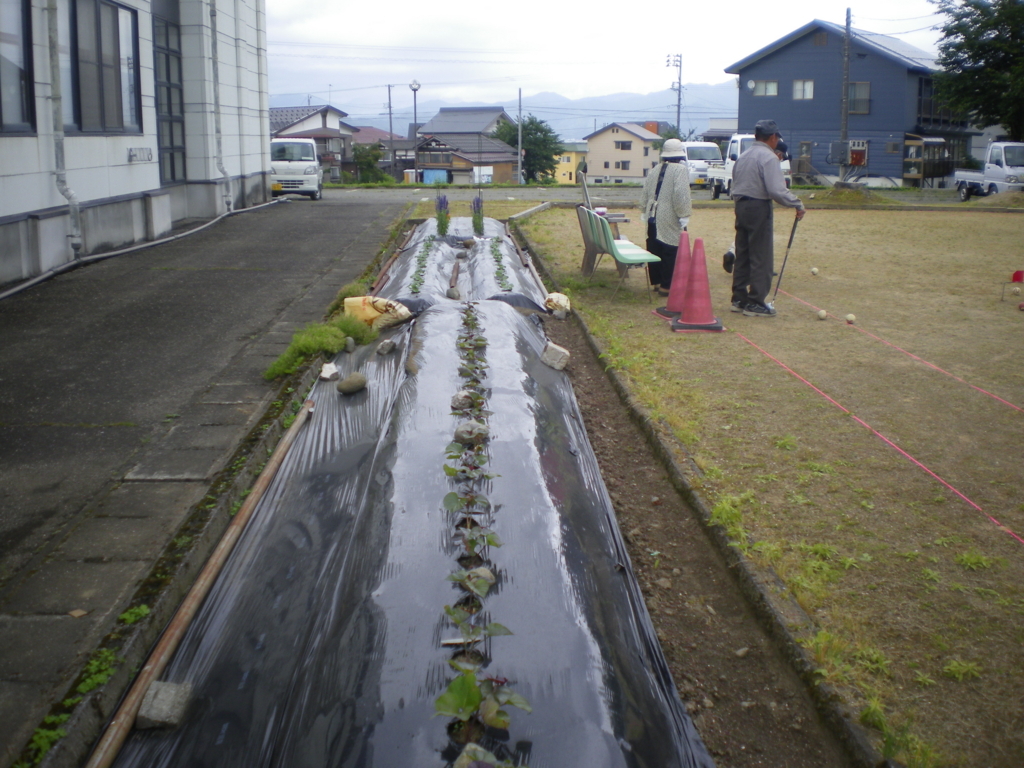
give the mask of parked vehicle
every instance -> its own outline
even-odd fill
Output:
[[[721,163],[723,159],[721,151],[718,145],[712,142],[687,141],[683,142],[687,157],[687,163],[689,171],[690,187],[706,188],[708,182],[708,168],[711,163]]]
[[[755,140],[753,133],[747,134],[734,134],[730,139],[725,159],[719,164],[710,163],[707,172],[707,184],[711,191],[712,199],[718,199],[722,194],[731,195],[732,172],[739,155],[751,147]],[[787,188],[791,185],[790,161],[786,160],[781,163]]]
[[[280,138],[271,140],[271,187],[273,196],[289,193],[303,194],[314,200],[322,199],[323,171],[318,160],[316,144],[313,139],[299,138]]]
[[[994,142],[988,145],[983,171],[956,169],[954,173],[959,199],[966,202],[971,196],[985,196],[1002,192],[1024,191],[1024,142]]]

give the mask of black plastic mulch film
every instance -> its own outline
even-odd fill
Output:
[[[454,430],[466,417],[452,414],[451,398],[466,385],[457,341],[469,306],[486,341],[483,384],[490,437],[486,445],[490,478],[474,481],[491,505],[474,519],[494,530],[502,544],[483,553],[496,578],[475,621],[501,623],[514,634],[487,638],[477,646],[486,660],[478,676],[500,680],[530,703],[532,713],[509,707],[509,730],[488,729],[478,743],[501,759],[532,767],[712,768],[713,763],[682,706],[649,619],[567,376],[539,361],[546,341],[540,319],[492,296],[503,293],[515,303],[544,305],[545,291],[521,262],[501,223],[487,218],[485,235],[467,249],[460,240],[473,237],[470,218],[454,218],[448,238],[436,238],[433,219],[420,226],[394,266],[380,295],[434,302],[412,322],[384,333],[398,345],[389,355],[376,354],[376,343],[336,357],[342,376],[362,370],[370,384],[355,396],[338,395],[333,382],[319,381],[312,394],[315,408],[165,674],[165,680],[193,685],[185,722],[173,730],[133,732],[115,766],[215,768],[310,767],[443,768],[460,755],[446,729],[449,718],[435,715],[435,701],[459,673],[448,664],[454,649],[441,643],[460,634],[443,609],[467,593],[449,579],[463,550],[456,526],[465,514],[446,510],[443,499],[462,485],[443,471]],[[457,257],[462,302],[444,298]],[[419,269],[418,292],[409,290]],[[415,255],[428,253],[421,269]]]

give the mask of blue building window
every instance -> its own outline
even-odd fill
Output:
[[[848,112],[851,114],[870,114],[870,82],[851,82],[849,85],[849,103]]]
[[[31,42],[29,0],[8,0],[0,3],[0,131],[33,131],[33,80],[31,68]]]
[[[778,81],[772,80],[759,80],[754,81],[753,96],[778,96]]]
[[[793,100],[809,100],[813,99],[814,89],[814,80],[793,80]]]

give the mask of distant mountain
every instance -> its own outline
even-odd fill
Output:
[[[622,93],[572,100],[555,93],[540,93],[523,99],[523,112],[544,120],[565,140],[578,140],[612,122],[641,122],[647,120],[660,120],[675,124],[677,99],[675,91],[669,89],[646,94]],[[737,114],[737,89],[734,79],[720,84],[686,84],[683,89],[680,120],[684,134],[692,128],[697,135],[707,129],[709,117],[735,118]],[[430,101],[422,100],[418,105],[418,119],[425,123],[442,107],[500,106],[515,118],[519,104],[514,100],[502,103]],[[404,135],[412,118],[411,110],[394,112],[394,132]],[[369,125],[388,130],[387,116],[361,118],[357,124]],[[270,106],[290,106],[294,96],[272,97]],[[337,101],[334,106],[346,111],[345,104]]]

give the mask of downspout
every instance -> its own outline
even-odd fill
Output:
[[[79,201],[75,192],[67,186],[67,178],[65,156],[62,98],[62,86],[60,72],[57,0],[47,0],[47,22],[51,92],[52,126],[55,157],[56,188],[68,202],[71,232],[67,235],[73,252],[73,261],[78,261],[83,244]]]
[[[216,0],[210,0],[211,55],[214,98],[215,141],[215,152],[216,166],[225,180],[225,187],[224,200],[227,213],[232,211],[231,180],[223,162],[223,149],[219,90],[220,84],[219,77],[218,42]]]

